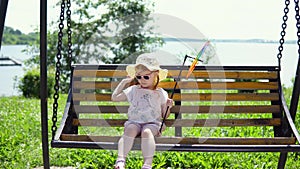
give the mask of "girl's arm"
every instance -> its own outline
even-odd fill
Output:
[[[125,89],[126,85],[130,83],[130,82],[134,79],[129,77],[127,78],[122,80],[115,89],[113,93],[112,94],[112,98],[111,96],[112,101],[126,101],[127,99],[127,98],[124,92],[122,91]]]

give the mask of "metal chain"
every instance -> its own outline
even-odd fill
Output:
[[[61,66],[62,51],[63,37],[64,22],[65,6],[65,0],[62,0],[61,7],[60,21],[59,26],[58,41],[56,58],[57,60],[56,64],[55,81],[54,89],[55,91],[53,98],[54,98],[53,108],[53,112],[52,121],[53,122],[52,129],[52,140],[54,140],[55,134],[57,130],[57,125],[56,127],[57,119],[58,103],[59,93],[59,89]]]
[[[287,23],[286,23],[288,19],[288,15],[289,9],[290,0],[285,0],[285,5],[286,5],[284,9],[284,14],[283,18],[282,29],[281,34],[280,32],[281,37],[279,41],[280,45],[278,48],[279,51],[277,55],[278,61],[278,65],[280,70],[281,68],[281,62],[283,47],[284,42],[284,38],[286,34]]]
[[[299,6],[299,0],[294,0],[295,4],[295,13],[296,11],[295,17],[296,21],[297,33],[297,38],[298,38],[297,42],[298,46],[298,54],[300,54],[300,21]],[[300,58],[300,55],[299,56]]]
[[[67,27],[68,43],[68,56],[67,65],[68,63],[71,70],[72,54],[72,38],[71,23],[71,9],[70,11],[71,5],[71,0],[67,0],[67,12],[66,10],[67,16]]]

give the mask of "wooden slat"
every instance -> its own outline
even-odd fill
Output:
[[[235,106],[228,106],[224,105],[222,106],[174,106],[171,108],[171,112],[174,113],[184,113],[182,114],[189,113],[280,113],[280,106],[278,105],[258,105],[253,105],[243,106],[239,105]],[[126,113],[128,109],[129,106],[112,106],[104,105],[100,106],[80,105],[75,105],[74,108],[77,113],[113,113]]]
[[[208,93],[200,94],[195,94],[191,93],[193,94],[174,94],[173,100],[178,101],[271,101],[278,100],[278,96],[279,97],[277,93],[228,93],[226,94],[222,93],[218,93],[206,94]]]
[[[276,71],[272,72],[257,72],[253,71],[249,72],[245,71],[222,71],[198,70],[194,70],[192,75],[190,76],[193,78],[201,78],[222,79],[277,79],[277,73]],[[126,77],[127,75],[126,71],[124,70],[75,70],[73,76],[76,77]],[[170,77],[174,77],[178,78],[179,70],[169,70],[169,72],[168,76]],[[182,77],[185,78],[188,71],[183,69],[182,73]]]
[[[277,79],[277,72],[257,72],[253,71],[249,72],[243,71],[226,71],[222,72],[218,71],[214,71],[206,70],[208,71],[198,70],[194,70],[191,76],[191,78],[201,78],[220,79]],[[179,70],[170,70],[168,74],[174,77],[177,77],[179,73]],[[182,73],[182,77],[186,77],[186,75],[188,71],[183,71]]]
[[[279,118],[275,118],[271,119],[268,118],[264,119],[175,119],[177,120],[171,119],[167,119],[165,123],[167,127],[221,127],[240,126],[276,126],[280,125],[280,121],[281,122]],[[73,121],[73,125],[76,126],[89,126],[108,127],[123,127],[123,126],[127,119],[75,119]]]
[[[186,127],[221,127],[240,126],[276,126],[280,125],[280,119],[275,118],[273,119],[200,119],[192,120],[184,119],[180,120],[176,119],[176,120],[167,119],[165,123],[166,123],[166,126],[181,127],[179,126]]]
[[[103,82],[87,81],[74,81],[73,86],[74,89],[114,89],[117,85],[120,82]]]
[[[91,114],[98,113],[125,113],[128,111],[128,107],[130,106],[112,106],[104,105],[98,106],[82,105],[75,105],[74,108],[77,113],[93,113]]]
[[[177,113],[222,113],[280,113],[280,107],[279,105],[261,106],[255,105],[243,106],[239,105],[235,106],[234,105],[226,106],[228,105],[223,105],[221,106],[173,106],[171,109],[172,112]]]
[[[127,75],[126,71],[122,70],[74,70],[73,75],[73,77],[126,77]]]
[[[155,140],[156,144],[202,144],[235,145],[285,145],[294,144],[295,142],[295,137],[286,137],[266,138],[252,138],[254,137],[244,138],[222,137],[221,138],[207,137],[202,137],[198,138],[194,137],[155,137]],[[67,134],[62,134],[61,139],[61,140],[66,141],[89,142],[99,142],[118,143],[120,136],[101,136],[81,135]],[[135,138],[134,144],[140,144],[141,142],[141,138]]]
[[[277,93],[226,93],[205,93],[201,94],[193,93],[189,94],[185,93],[181,94],[175,93],[173,99],[175,101],[275,101],[279,100],[279,97]],[[111,101],[111,95],[109,94],[89,94],[77,93],[73,93],[73,100],[76,101]]]
[[[191,82],[178,82],[177,90],[178,89],[208,89],[212,90],[221,89],[240,90],[274,90],[278,89],[278,83],[276,82],[195,82],[189,81]],[[162,82],[158,85],[161,87],[165,89],[173,89],[175,84],[175,82]]]
[[[190,81],[187,81],[183,82],[178,82],[177,87],[177,89],[206,89],[213,90],[220,89],[241,90],[277,90],[278,88],[278,83],[276,82],[200,82]],[[113,89],[120,83],[118,82],[111,82],[79,81],[74,81],[73,87],[76,89]],[[175,84],[175,82],[159,82],[159,87],[170,90],[174,88]]]

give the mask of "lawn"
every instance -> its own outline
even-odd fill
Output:
[[[40,100],[36,99],[29,99],[21,97],[0,97],[0,126],[1,130],[0,135],[0,168],[10,169],[11,168],[34,168],[43,165],[42,160],[41,135],[40,108]],[[203,168],[239,168],[243,169],[264,168],[277,168],[277,162],[279,157],[279,153],[206,153],[168,152],[156,152],[153,168]],[[117,155],[117,151],[97,150],[73,149],[58,149],[50,148],[50,160],[51,166],[72,166],[78,168],[112,168]],[[141,151],[134,151],[130,153],[127,163],[127,168],[140,168],[142,164]],[[300,162],[299,158],[300,153],[289,153],[286,168],[300,168]],[[49,139],[51,134],[52,99],[49,99]],[[66,96],[62,95],[59,105],[59,121],[62,115],[61,113],[64,107]],[[286,89],[287,97],[289,103],[291,89]],[[298,107],[297,124],[299,130],[300,113]]]

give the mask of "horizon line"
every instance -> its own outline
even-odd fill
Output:
[[[181,42],[204,42],[208,41],[217,42],[223,42],[228,43],[232,42],[247,43],[279,43],[279,40],[260,39],[259,38],[241,39],[209,39],[205,39],[187,38],[178,38],[166,37],[161,39],[171,42],[176,42],[174,41]],[[285,43],[290,44],[297,44],[297,40],[286,40]]]

